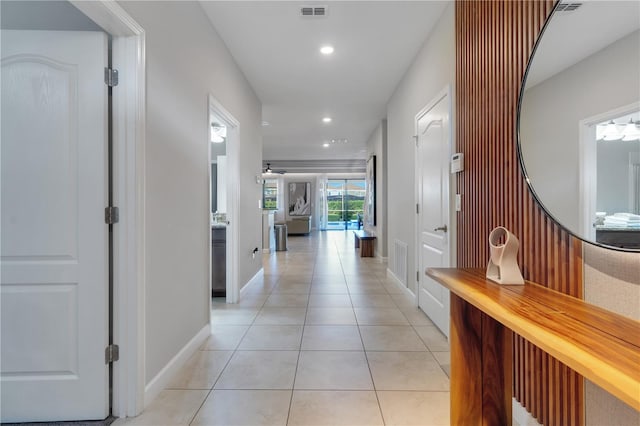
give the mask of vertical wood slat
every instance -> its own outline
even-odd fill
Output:
[[[554,0],[471,1],[457,0],[456,5],[456,104],[457,114],[456,137],[457,151],[465,153],[466,170],[457,177],[458,192],[463,194],[462,210],[457,217],[457,264],[461,267],[485,267],[488,260],[488,234],[496,225],[505,225],[521,239],[519,259],[525,278],[582,299],[582,242],[573,238],[547,217],[534,200],[521,173],[517,155],[515,135],[517,99],[528,59],[545,20],[552,10]],[[552,425],[583,425],[583,386],[581,377],[519,336],[514,336],[512,357],[514,365],[513,394],[541,423]]]

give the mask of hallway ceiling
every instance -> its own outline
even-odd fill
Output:
[[[448,3],[437,1],[332,1],[318,2],[282,1],[202,1],[203,8],[263,104],[263,120],[270,124],[263,127],[263,160],[344,159],[363,159],[367,157],[366,143],[381,119],[385,118],[387,102]],[[326,6],[326,17],[301,17],[301,6]],[[320,46],[328,44],[334,46],[335,53],[325,56],[319,52]],[[332,123],[322,123],[322,117],[332,117]],[[332,139],[345,139],[349,142],[330,143]],[[326,142],[331,146],[326,148],[321,145]]]

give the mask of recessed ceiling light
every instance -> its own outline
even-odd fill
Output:
[[[328,143],[323,143],[322,147],[323,146],[325,148],[329,147],[331,145]]]
[[[325,117],[321,120],[325,123],[329,123],[332,122],[332,118],[330,117]]]
[[[265,127],[270,125],[271,124],[267,121],[262,121],[261,125]]]
[[[334,51],[334,47],[329,45],[325,45],[320,48],[320,52],[325,55],[329,55],[333,53]]]

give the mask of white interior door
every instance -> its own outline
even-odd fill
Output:
[[[419,216],[418,220],[419,232],[419,283],[418,300],[419,306],[445,335],[449,336],[449,290],[424,274],[425,269],[431,267],[450,267],[449,240],[449,172],[448,168],[449,156],[449,95],[440,99],[434,106],[418,117],[417,124],[418,135],[417,144]]]
[[[103,222],[107,197],[106,166],[107,87],[104,83],[104,68],[107,63],[107,39],[105,33],[93,32],[40,31],[2,31],[1,122],[1,297],[1,418],[2,422],[101,419],[108,415],[108,370],[105,364],[105,348],[108,342],[107,275],[107,225]]]

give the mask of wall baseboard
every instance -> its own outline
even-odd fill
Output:
[[[514,398],[512,400],[512,422],[514,426],[541,426],[534,417]]]
[[[240,295],[243,295],[254,283],[259,282],[263,279],[264,275],[264,268],[260,268],[260,270],[242,287],[240,291]]]
[[[388,268],[387,269],[387,277],[398,286],[398,288],[402,290],[404,295],[408,297],[413,300],[416,306],[418,305],[417,297],[416,296],[409,288],[405,286],[399,278]]]
[[[177,371],[182,368],[188,359],[195,353],[208,337],[211,333],[210,325],[207,324],[175,355],[153,379],[145,386],[144,399],[144,408],[148,407],[151,402],[164,390]]]

